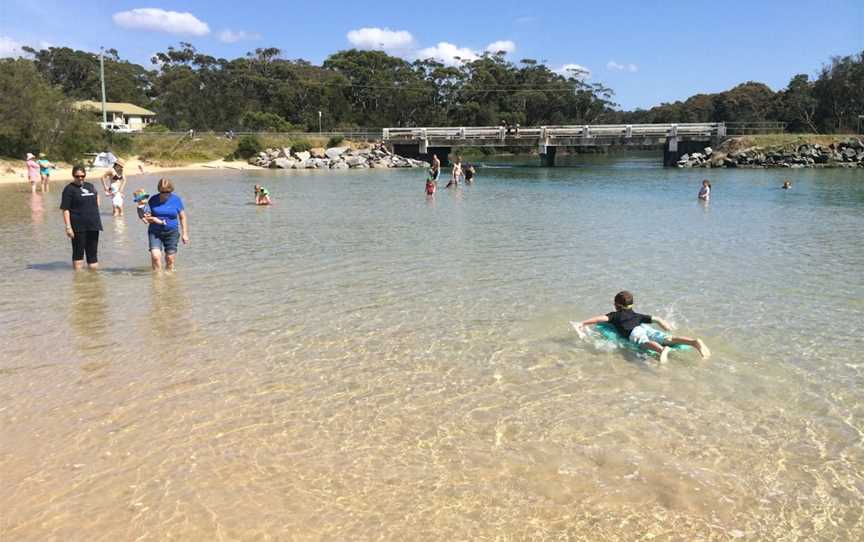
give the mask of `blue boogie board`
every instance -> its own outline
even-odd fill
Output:
[[[643,348],[618,334],[613,325],[606,323],[600,323],[593,326],[594,332],[588,331],[589,336],[597,337],[597,334],[603,342],[614,348],[620,348],[629,350],[640,353],[658,356],[658,353],[647,348]],[[693,349],[689,346],[685,345],[673,345],[669,347],[674,351],[683,351]]]

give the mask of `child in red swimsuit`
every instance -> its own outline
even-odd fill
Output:
[[[437,189],[437,183],[432,176],[426,180],[426,194],[430,196],[434,195]]]

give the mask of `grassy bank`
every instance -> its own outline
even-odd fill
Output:
[[[830,135],[816,134],[764,134],[760,135],[734,136],[722,142],[718,150],[728,153],[752,147],[760,147],[768,149],[787,150],[794,150],[801,145],[813,145],[817,144],[826,146],[832,144],[847,141],[851,138],[864,138],[862,135],[846,134],[834,134]]]
[[[196,135],[193,139],[186,136],[172,136],[161,134],[141,134],[133,137],[131,146],[128,152],[150,162],[166,167],[180,166],[195,163],[211,161],[230,157],[237,149],[239,139],[229,140],[222,136],[214,134],[208,134]],[[327,138],[311,136],[303,139],[276,136],[258,135],[257,140],[261,143],[261,148],[290,147],[300,144],[312,147],[324,147],[327,143]]]

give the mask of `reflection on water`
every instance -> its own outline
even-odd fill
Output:
[[[82,350],[94,352],[114,346],[108,314],[108,306],[107,291],[103,276],[98,272],[83,271],[72,274],[73,296],[68,308],[70,316],[69,320],[78,340]]]
[[[152,289],[148,295],[150,307],[148,312],[144,304],[140,309],[145,310],[146,318],[152,328],[151,337],[159,337],[167,345],[178,343],[170,348],[176,349],[181,344],[193,340],[196,332],[195,326],[190,314],[190,302],[186,293],[182,286],[183,278],[172,272],[151,273]]]
[[[31,221],[33,225],[41,225],[44,221],[44,208],[42,195],[38,193],[30,193],[30,199]]]
[[[864,185],[857,171],[711,171],[711,205],[692,204],[705,173],[661,169],[655,156],[589,157],[573,168],[482,168],[475,184],[424,196],[425,172],[405,170],[321,173],[251,172],[177,175],[173,180],[188,209],[194,242],[179,249],[176,273],[150,273],[145,229],[132,217],[103,216],[102,271],[72,273],[60,213],[45,212],[40,224],[28,194],[0,187],[0,242],[7,257],[0,261],[0,429],[15,438],[0,438],[0,539],[308,539],[857,540],[864,536],[864,364],[861,360],[864,246],[856,241],[864,225]],[[685,335],[702,336],[715,354],[709,362],[692,353],[675,353],[667,365],[608,345],[578,341],[568,322],[611,309],[611,297],[623,287],[636,292],[636,309],[666,317]],[[252,185],[263,180],[277,201],[267,209],[247,205]],[[45,209],[56,209],[58,194],[43,199]],[[791,175],[794,191],[776,188]]]

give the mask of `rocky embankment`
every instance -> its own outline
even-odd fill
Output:
[[[392,153],[383,145],[379,144],[368,148],[354,149],[346,146],[327,148],[313,148],[308,151],[294,151],[290,148],[271,148],[257,154],[249,159],[249,163],[261,167],[279,169],[364,169],[409,168],[414,167],[427,168],[431,166],[428,162],[402,157]]]
[[[753,146],[740,149],[724,151],[722,146],[717,151],[707,148],[702,153],[698,152],[682,155],[677,164],[679,168],[716,168],[720,167],[763,168],[796,168],[821,167],[864,168],[864,139],[851,138],[847,140],[824,145],[820,144],[800,144],[793,148]]]

